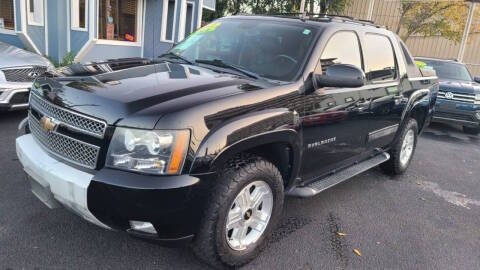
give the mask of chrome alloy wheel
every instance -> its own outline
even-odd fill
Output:
[[[412,129],[408,130],[404,138],[401,149],[400,154],[400,162],[402,166],[406,166],[411,158],[413,152],[415,141],[414,131]]]
[[[226,219],[226,239],[230,248],[237,251],[245,250],[250,246],[256,243],[262,235],[267,227],[273,210],[273,194],[271,189],[267,183],[263,181],[256,181],[249,184],[239,192],[229,209],[228,215]]]

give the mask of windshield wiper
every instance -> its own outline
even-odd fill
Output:
[[[226,63],[223,61],[219,59],[209,60],[204,60],[200,59],[195,61],[197,63],[203,64],[210,65],[222,68],[230,69],[252,78],[257,79],[261,78],[260,77],[259,75],[253,72],[247,70],[239,66],[238,66],[231,64]]]
[[[159,56],[158,58],[164,58],[168,57],[177,59],[181,60],[186,63],[192,65],[196,65],[193,62],[187,59],[186,58],[176,54],[172,52],[168,52]]]

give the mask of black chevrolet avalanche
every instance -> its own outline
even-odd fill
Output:
[[[266,245],[281,215],[285,196],[310,197],[379,164],[388,174],[400,174],[406,171],[414,154],[418,136],[430,121],[438,89],[437,78],[422,75],[404,44],[392,32],[371,23],[341,17],[313,16],[237,16],[220,19],[200,29],[160,57],[153,59],[122,59],[72,66],[54,74],[47,74],[36,79],[29,100],[29,116],[20,125],[21,134],[16,141],[17,154],[31,184],[33,194],[49,207],[63,206],[102,228],[124,231],[134,236],[154,240],[166,245],[189,244],[201,260],[217,268],[237,267],[254,259]]]
[[[457,62],[453,60],[446,60],[430,58],[420,58],[415,58],[419,64],[435,71],[439,79],[440,88],[438,94],[435,111],[432,121],[457,124],[463,126],[463,131],[468,134],[473,134],[475,135],[480,133],[480,77],[472,77],[466,66],[462,63]]]

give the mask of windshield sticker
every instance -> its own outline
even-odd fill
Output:
[[[425,62],[419,61],[415,61],[416,65],[421,69],[425,68],[427,65]]]
[[[205,26],[198,30],[195,34],[211,32],[214,32],[221,24],[221,22],[215,22],[217,23],[212,23]]]
[[[311,32],[311,30],[307,29],[306,28],[303,32],[304,35],[309,35]]]

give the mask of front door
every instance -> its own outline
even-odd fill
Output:
[[[302,168],[302,178],[307,181],[314,179],[341,167],[349,165],[359,158],[366,148],[366,125],[369,125],[369,116],[368,109],[370,101],[368,97],[369,88],[365,86],[358,88],[343,88],[327,87],[318,89],[305,97],[305,113],[302,119],[304,142],[304,149]],[[363,69],[362,59],[360,51],[358,34],[353,31],[340,31],[332,35],[321,55],[317,69],[324,71],[331,65],[335,63],[350,64]]]

